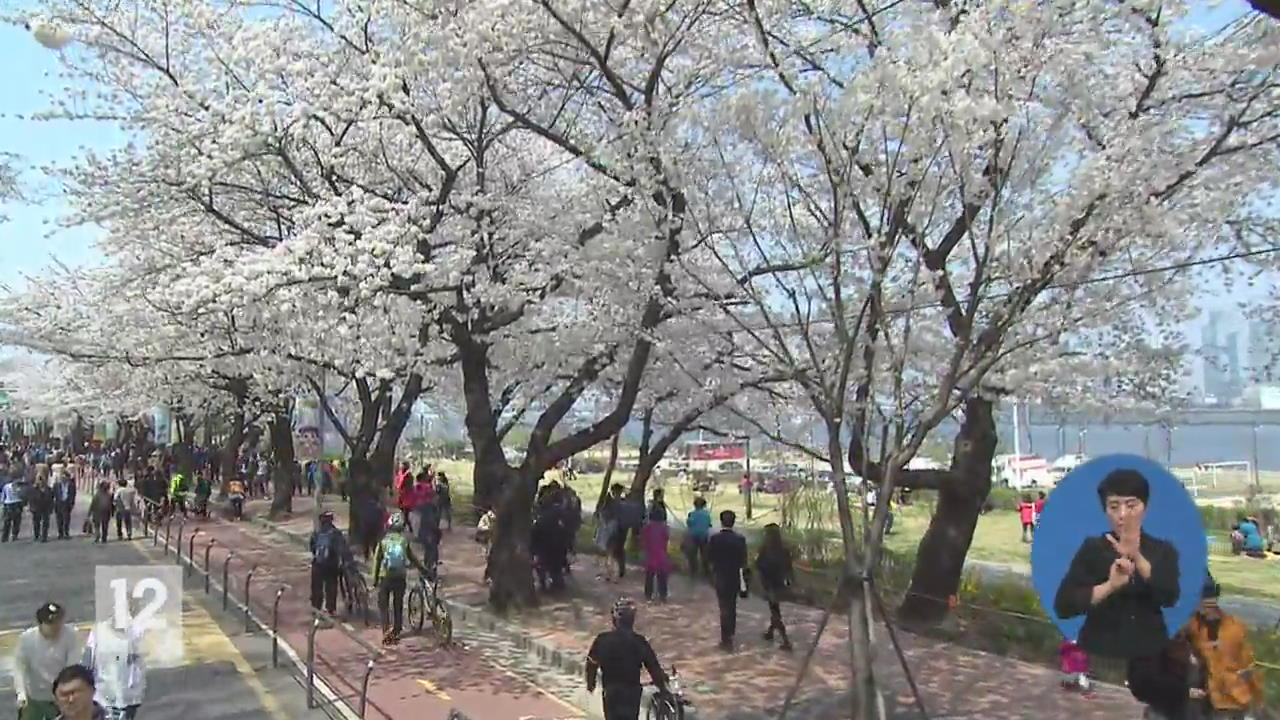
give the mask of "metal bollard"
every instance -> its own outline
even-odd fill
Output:
[[[204,552],[204,557],[205,591],[207,595],[210,591],[210,578],[211,574],[210,569],[210,552],[212,548],[217,542],[216,538],[211,538]]]
[[[313,620],[308,636],[307,656],[306,667],[307,682],[306,691],[306,699],[308,710],[317,707],[314,699],[315,659],[315,636],[320,624],[320,619],[317,615]]]
[[[169,549],[170,539],[172,536],[172,525],[175,518],[171,514],[166,523],[165,534],[165,545],[163,554],[167,556]]]
[[[259,566],[255,565],[249,571],[246,577],[244,589],[245,623],[246,633],[252,632],[251,625],[252,620],[250,610],[250,593],[251,581]]]
[[[229,551],[224,561],[222,577],[222,609],[226,611],[228,603],[228,595],[229,583],[228,579],[229,565],[235,555],[235,551]]]
[[[178,526],[179,526],[175,548],[175,552],[177,556],[178,564],[181,565],[182,559],[181,551],[183,536],[185,528],[186,519],[179,521]]]
[[[193,573],[195,569],[194,552],[194,543],[197,536],[202,532],[200,528],[193,529],[193,531],[188,540],[188,561],[187,574],[188,576]]]
[[[359,716],[361,719],[365,718],[367,702],[367,697],[370,678],[374,668],[375,660],[371,658],[367,663],[366,670],[362,682],[360,699],[359,704]]]
[[[160,518],[157,517],[153,523],[153,547],[158,545],[159,541],[160,529],[161,525]]]
[[[278,624],[278,620],[279,606],[281,599],[285,592],[285,587],[282,587],[277,590],[273,604],[271,632],[272,632],[272,667],[278,667],[278,651],[279,647]]]

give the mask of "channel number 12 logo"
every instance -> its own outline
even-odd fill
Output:
[[[185,647],[182,630],[183,573],[179,566],[98,566],[95,571],[95,629],[140,636],[140,651],[150,667],[175,667],[185,664]]]

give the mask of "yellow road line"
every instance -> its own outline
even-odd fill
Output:
[[[451,697],[432,682],[424,679],[418,679],[417,682],[431,694],[445,701],[451,701]]]
[[[225,634],[215,620],[201,607],[193,602],[191,607],[183,613],[183,633],[188,662],[207,660],[229,660],[257,697],[262,706],[274,720],[288,720],[288,716],[277,701],[268,691],[250,664]]]
[[[544,696],[558,704],[572,713],[572,718],[580,718],[584,717],[581,709],[542,688],[535,685],[535,689]]]

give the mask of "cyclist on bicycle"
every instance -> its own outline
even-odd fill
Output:
[[[335,614],[340,575],[344,569],[351,566],[353,562],[351,551],[344,535],[334,524],[334,515],[332,511],[322,511],[318,518],[319,526],[310,539],[310,548],[312,556],[311,573],[311,603],[314,608],[321,609],[323,600],[323,608],[330,614]]]
[[[668,693],[668,679],[647,639],[635,631],[636,606],[630,599],[621,598],[614,604],[611,615],[614,629],[597,635],[590,648],[585,666],[587,690],[594,693],[598,673],[603,676],[602,685],[604,720],[638,720],[643,696],[643,689],[640,679],[641,666],[645,668],[660,693]]]
[[[399,511],[391,513],[386,533],[376,547],[373,560],[374,584],[377,588],[384,646],[397,644],[402,633],[404,601],[407,584],[407,570],[411,566],[424,573],[426,569],[413,553],[409,539],[405,534],[404,516]]]

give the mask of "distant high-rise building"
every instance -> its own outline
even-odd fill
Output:
[[[1201,344],[1200,353],[1203,365],[1205,399],[1214,404],[1224,405],[1233,403],[1241,397],[1246,383],[1245,373],[1241,361],[1240,335],[1239,331],[1228,331],[1226,313],[1219,311],[1211,311],[1201,331]]]
[[[1280,327],[1272,320],[1254,319],[1249,324],[1249,345],[1246,372],[1249,381],[1253,384],[1265,385],[1280,382]]]

